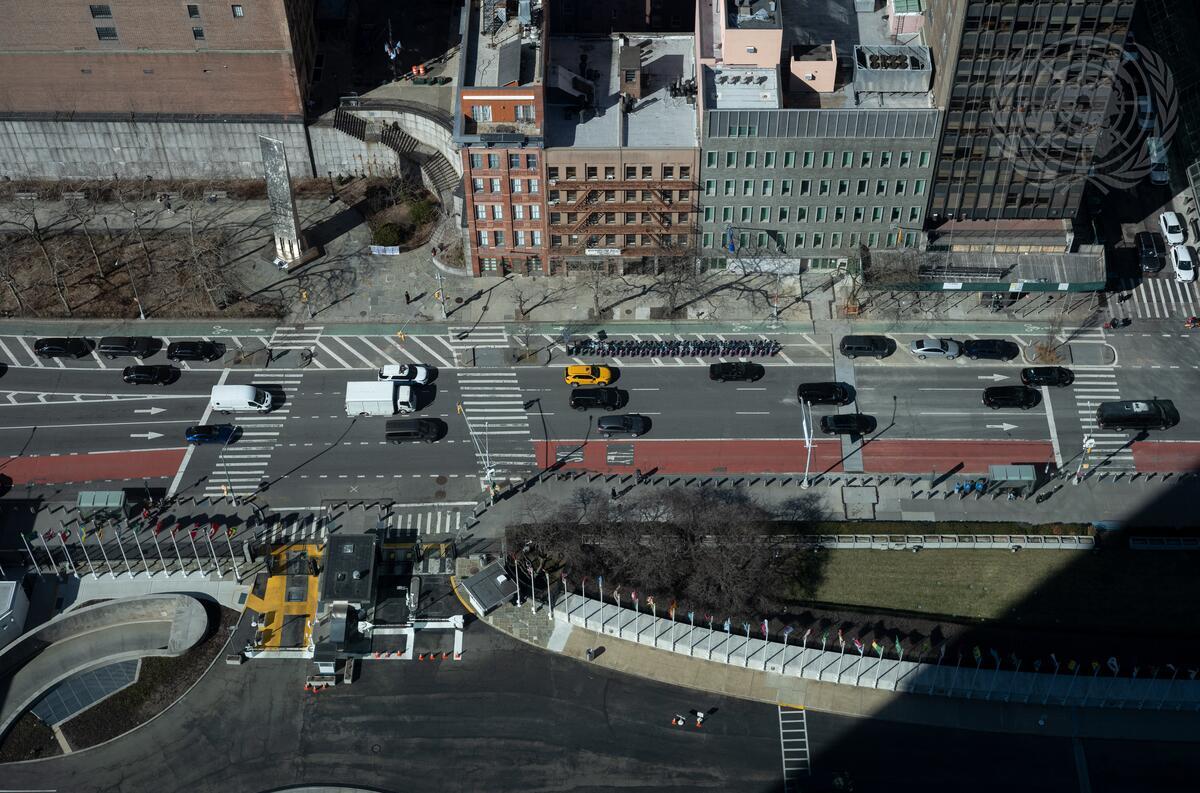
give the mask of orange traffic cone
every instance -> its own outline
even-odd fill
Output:
[[[446,660],[450,658],[450,653],[448,652],[443,652],[441,658],[442,656],[442,660]]]
[[[456,652],[455,654],[454,652],[454,660],[461,660],[462,656],[461,653]]]
[[[424,653],[420,653],[418,657],[419,660],[425,660],[425,655]]]

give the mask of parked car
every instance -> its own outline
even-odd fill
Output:
[[[823,433],[830,435],[865,435],[874,431],[877,425],[876,419],[872,416],[859,413],[841,414],[823,416],[820,421],[820,428]]]
[[[757,381],[765,375],[765,367],[757,363],[745,362],[727,362],[723,363],[714,363],[709,366],[709,375],[712,380],[721,382],[732,381]]]
[[[842,338],[839,344],[839,351],[847,358],[852,359],[862,356],[868,356],[881,359],[889,356],[895,349],[895,343],[889,337],[878,335],[850,335]]]
[[[1029,409],[1039,404],[1041,400],[1041,393],[1033,388],[1024,385],[1014,386],[994,386],[983,389],[983,404],[993,409],[1012,408]]]
[[[1138,254],[1139,265],[1143,272],[1158,272],[1163,268],[1167,257],[1167,251],[1164,239],[1160,233],[1143,231],[1135,234],[1135,244]]]
[[[1183,221],[1181,217],[1177,212],[1169,211],[1161,214],[1159,218],[1159,225],[1168,245],[1178,245],[1186,242],[1186,229]]]
[[[130,357],[143,358],[153,353],[157,348],[161,346],[159,341],[151,337],[115,337],[102,337],[97,346],[97,352],[106,358],[113,359],[120,357]]]
[[[998,339],[980,339],[978,340],[967,340],[962,343],[962,350],[971,360],[982,359],[1009,361],[1020,356],[1020,347],[1014,342]]]
[[[1121,431],[1129,429],[1157,429],[1164,430],[1177,425],[1181,417],[1171,400],[1148,399],[1150,400],[1132,400],[1105,402],[1099,404],[1096,411],[1097,423],[1100,428]]]
[[[961,354],[961,345],[953,339],[931,338],[925,338],[912,341],[908,350],[919,359],[923,360],[929,357],[940,357],[950,361],[956,358]]]
[[[1175,276],[1176,281],[1183,283],[1191,282],[1196,280],[1196,265],[1190,248],[1185,245],[1174,245],[1169,252],[1169,256]]]
[[[91,341],[85,338],[44,338],[36,340],[33,347],[35,355],[42,358],[55,358],[60,357],[79,358],[90,354],[92,347]]]
[[[571,392],[569,403],[571,408],[578,410],[584,410],[596,408],[600,408],[611,411],[623,406],[627,401],[627,395],[618,388],[582,388],[576,389]]]
[[[219,345],[210,341],[196,340],[194,341],[182,341],[169,344],[167,350],[167,358],[174,361],[212,361],[221,358],[225,350]]]
[[[1052,366],[1025,368],[1021,370],[1021,380],[1024,385],[1036,387],[1045,386],[1062,387],[1071,385],[1075,379],[1072,371],[1063,367]]]
[[[185,439],[187,443],[192,444],[225,443],[231,438],[237,429],[235,425],[222,424],[220,425],[198,425],[188,427],[185,433]]]
[[[178,379],[181,370],[169,365],[138,365],[125,367],[122,373],[123,381],[128,384],[143,385],[167,385]]]
[[[607,385],[612,383],[615,379],[613,370],[609,367],[596,365],[572,365],[565,368],[564,377],[566,383],[574,387],[582,385]]]
[[[401,364],[399,365],[385,365],[377,371],[377,380],[421,385],[428,384],[432,376],[431,367],[417,364]]]
[[[601,417],[597,422],[597,430],[604,437],[610,437],[614,435],[622,435],[639,436],[648,431],[650,424],[649,419],[644,416],[636,414],[628,414],[629,415],[609,416]]]
[[[840,406],[848,404],[852,401],[852,394],[850,389],[847,385],[837,382],[800,383],[797,390],[797,396],[798,402],[813,405],[836,405]]]

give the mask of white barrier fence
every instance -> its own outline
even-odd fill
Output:
[[[1021,670],[1020,665],[1006,670],[986,656],[977,664],[974,658],[907,660],[874,653],[868,646],[862,655],[848,641],[846,651],[766,640],[745,633],[725,632],[718,622],[711,631],[707,624],[694,626],[573,594],[556,596],[553,606],[553,617],[608,636],[714,662],[805,679],[910,693],[1009,702],[1098,707],[1170,710],[1200,709],[1200,685],[1186,667],[1160,669],[1151,677],[1144,674],[1138,677],[1113,675],[1103,663],[1098,670],[1085,662],[1069,670],[1066,660],[1058,670],[1039,673]]]
[[[806,535],[785,538],[799,546],[841,549],[903,550],[922,549],[965,549],[1010,550],[1015,547],[1020,549],[1075,550],[1091,550],[1096,547],[1094,538],[1090,536],[1068,535],[1061,536],[1051,535]]]

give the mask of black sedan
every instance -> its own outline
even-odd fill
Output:
[[[865,435],[875,431],[877,424],[876,419],[872,416],[857,413],[822,416],[820,423],[820,428],[823,433],[830,435]]]
[[[967,340],[962,343],[963,353],[972,360],[985,359],[1008,361],[1015,359],[1021,354],[1020,347],[1013,342],[997,339],[982,339],[978,340]]]
[[[128,384],[141,385],[167,385],[179,378],[180,370],[172,366],[166,365],[137,365],[124,368],[122,373],[123,381]]]
[[[813,405],[834,405],[841,406],[849,404],[853,397],[851,390],[847,385],[837,382],[818,382],[816,383],[805,383],[798,386],[797,395],[798,402]]]
[[[168,359],[175,361],[213,361],[222,357],[224,353],[222,346],[209,341],[199,340],[195,341],[188,341],[174,342],[168,345],[167,352]]]
[[[722,382],[731,381],[757,381],[765,375],[765,368],[759,364],[747,362],[726,362],[724,363],[714,363],[709,366],[709,375],[711,380]]]
[[[195,445],[213,443],[225,443],[232,439],[237,430],[236,425],[225,424],[221,425],[198,425],[188,427],[185,433],[185,439],[187,443]]]
[[[1055,366],[1044,366],[1021,369],[1021,382],[1027,386],[1038,387],[1042,386],[1063,387],[1071,385],[1074,380],[1074,373],[1067,368]]]
[[[90,340],[83,338],[42,338],[35,342],[33,348],[35,354],[42,358],[56,358],[61,357],[80,358],[90,354],[93,346]]]
[[[610,416],[601,417],[597,422],[597,428],[602,437],[610,437],[614,435],[622,435],[639,436],[648,431],[650,423],[647,417],[636,414],[628,414],[628,415]]]
[[[1041,395],[1037,390],[1026,386],[993,386],[985,389],[983,395],[983,404],[993,409],[1008,408],[1018,408],[1026,410],[1037,406],[1041,400]]]

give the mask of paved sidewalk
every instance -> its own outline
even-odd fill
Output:
[[[528,643],[586,662],[587,649],[600,650],[592,663],[611,670],[710,693],[809,708],[830,713],[949,728],[1060,736],[1175,741],[1200,729],[1200,714],[1193,712],[1086,709],[957,699],[900,693],[801,679],[684,656],[572,626],[560,650],[555,647],[548,628],[544,634],[533,629],[533,622],[550,623],[544,604],[534,613],[527,601],[519,609],[510,603],[484,618],[490,625]]]

